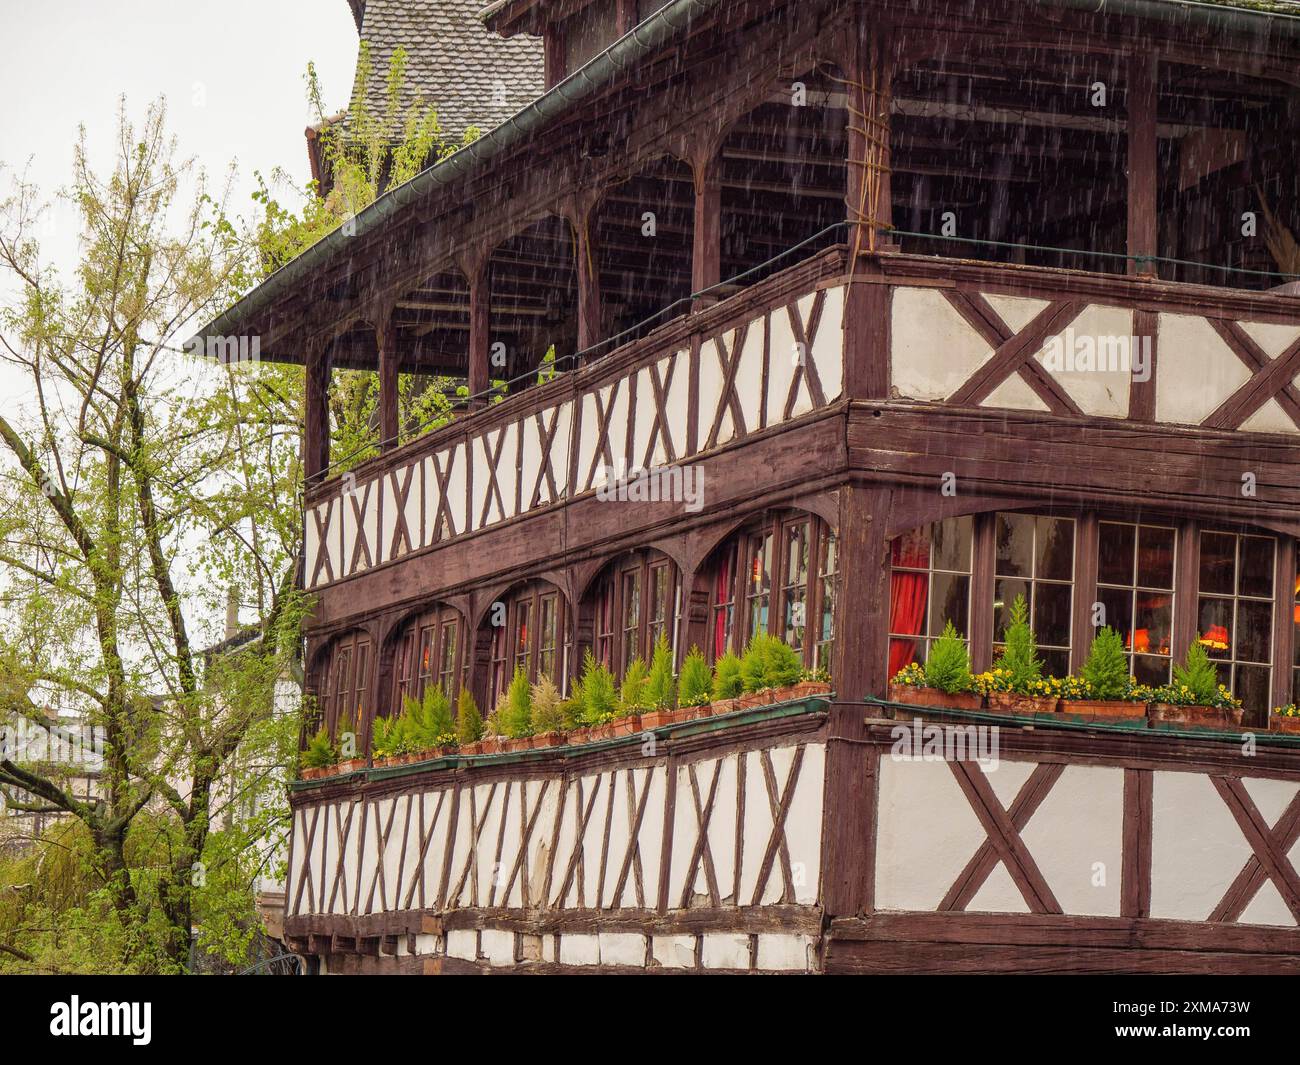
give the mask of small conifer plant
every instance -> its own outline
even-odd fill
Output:
[[[692,647],[683,663],[679,686],[679,702],[681,706],[700,706],[708,704],[712,698],[713,678],[703,654],[698,647]]]
[[[1012,603],[1009,613],[1009,623],[1005,630],[1005,645],[994,666],[995,670],[1004,670],[1009,675],[1010,691],[1027,694],[1042,674],[1042,663],[1038,656],[1035,637],[1028,620],[1028,611],[1024,596],[1018,595]]]
[[[457,740],[462,745],[470,745],[482,739],[484,731],[482,716],[478,706],[471,692],[462,686],[458,699],[457,714]]]
[[[1173,667],[1173,683],[1175,687],[1186,687],[1197,705],[1216,705],[1218,697],[1218,678],[1214,663],[1210,660],[1206,648],[1198,641],[1194,641],[1189,647],[1182,664]]]
[[[1103,627],[1097,634],[1090,647],[1088,656],[1081,670],[1081,677],[1088,684],[1092,697],[1102,700],[1119,700],[1124,698],[1130,689],[1130,680],[1127,657],[1120,634],[1110,627]]]
[[[727,652],[715,662],[712,696],[714,700],[734,699],[744,691],[741,661],[733,652]]]
[[[676,684],[673,671],[673,655],[665,634],[661,633],[655,643],[648,677],[644,692],[647,705],[656,710],[671,710],[676,702]]]
[[[952,694],[973,690],[968,649],[950,620],[946,625],[940,637],[931,645],[924,668],[926,686]]]

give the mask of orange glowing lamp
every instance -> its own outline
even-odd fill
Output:
[[[1205,634],[1201,636],[1198,642],[1211,650],[1227,650],[1229,646],[1229,635],[1226,627],[1222,625],[1212,625]]]

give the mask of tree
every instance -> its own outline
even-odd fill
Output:
[[[69,281],[43,262],[32,230],[39,217],[38,192],[20,179],[0,205],[0,269],[15,294],[0,311],[0,357],[22,378],[29,397],[20,414],[0,421],[0,719],[44,730],[56,709],[103,733],[103,764],[98,798],[75,794],[50,767],[15,756],[0,757],[0,785],[11,808],[66,815],[84,890],[66,924],[88,935],[84,965],[114,971],[174,971],[184,967],[195,917],[249,870],[257,852],[230,816],[237,807],[259,811],[253,831],[263,832],[283,811],[273,767],[284,763],[291,726],[275,719],[277,683],[297,662],[302,599],[294,586],[300,531],[295,507],[302,372],[261,365],[221,366],[187,357],[175,345],[185,326],[224,307],[249,281],[246,243],[165,131],[165,108],[157,103],[137,129],[121,111],[114,168],[101,177],[79,139],[70,192],[82,220],[82,263]],[[39,908],[0,927],[1,957],[27,956],[29,971],[49,971],[63,964],[60,945]],[[209,662],[200,654],[202,618],[220,618],[230,586],[256,616],[240,646]],[[240,773],[234,753],[248,740],[270,755],[251,776]],[[251,910],[251,891],[237,904]]]

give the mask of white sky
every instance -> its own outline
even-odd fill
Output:
[[[177,137],[179,158],[193,157],[208,174],[211,192],[218,193],[231,161],[239,164],[232,204],[236,213],[252,217],[253,172],[283,168],[300,187],[311,177],[303,132],[311,117],[306,99],[304,75],[309,61],[315,62],[329,112],[344,108],[350,92],[359,39],[347,0],[0,0],[0,160],[5,166],[0,195],[7,195],[14,172],[23,172],[52,206],[39,229],[43,260],[54,264],[67,281],[77,262],[76,217],[54,203],[56,190],[69,184],[78,125],[84,123],[95,169],[102,174],[112,170],[119,97],[125,93],[128,115],[139,123],[151,101],[166,97],[168,129]],[[0,412],[10,412],[21,398],[10,373],[0,373]]]
[[[211,192],[218,192],[232,160],[239,164],[231,209],[252,218],[253,173],[283,168],[300,188],[310,177],[303,130],[310,120],[304,77],[309,60],[315,63],[329,112],[344,108],[350,93],[359,39],[345,0],[0,0],[0,164],[0,198],[8,195],[14,170],[39,187],[44,201],[54,202],[56,190],[69,184],[78,125],[84,123],[94,168],[101,174],[112,171],[119,96],[125,93],[128,115],[139,123],[151,101],[166,97],[168,130],[177,137],[179,158],[192,157],[209,175]],[[78,249],[75,214],[52,209],[39,229],[43,262],[55,264],[66,283],[75,269]],[[21,419],[32,386],[10,366],[0,364],[0,414]],[[0,284],[0,298],[13,291]]]

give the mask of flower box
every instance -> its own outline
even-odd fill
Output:
[[[1152,729],[1179,729],[1234,730],[1242,727],[1243,710],[1195,705],[1177,705],[1165,703],[1151,703],[1148,712],[1148,722]]]
[[[634,734],[640,731],[640,715],[634,714],[615,719],[602,725],[591,727],[590,736],[592,740],[606,740]]]
[[[648,711],[640,715],[642,730],[650,730],[674,724],[691,719],[695,716],[696,707],[685,707],[674,709],[658,709]]]
[[[1300,716],[1287,716],[1276,714],[1271,714],[1269,720],[1269,727],[1271,731],[1292,734],[1300,734]]]
[[[509,737],[501,739],[501,753],[514,753],[532,749],[534,736],[523,736],[521,737]]]
[[[766,690],[744,693],[735,700],[735,709],[739,710],[750,709],[772,704],[778,700],[778,692],[775,688]]]
[[[922,687],[911,685],[891,684],[889,688],[889,701],[918,706],[927,706],[950,709],[967,710],[980,710],[983,704],[983,696],[974,692],[948,693],[936,688]]]
[[[1112,724],[1139,723],[1145,725],[1147,721],[1147,703],[1129,700],[1062,700],[1060,703],[1059,715],[1064,719],[1080,723],[1105,723]]]
[[[500,753],[503,749],[504,737],[493,736],[491,737],[485,737],[480,741],[482,745],[481,754],[488,755]]]
[[[1055,697],[1030,696],[1012,692],[989,692],[987,698],[987,709],[992,712],[1027,716],[1040,715],[1057,715],[1061,700]]]
[[[717,699],[706,705],[698,708],[698,717],[713,716],[721,716],[737,710],[737,699]]]
[[[784,698],[790,700],[803,700],[818,696],[829,694],[832,689],[831,683],[816,681],[803,681],[782,691]]]
[[[567,733],[565,738],[568,745],[572,746],[585,744],[591,742],[591,729],[588,727],[579,727],[571,730]]]
[[[335,771],[339,774],[348,774],[360,771],[366,769],[368,763],[366,758],[354,758],[342,761],[335,767]]]
[[[543,749],[552,748],[564,745],[566,742],[566,738],[561,732],[554,731],[533,735],[531,745],[533,749]]]
[[[303,767],[301,771],[301,778],[305,780],[313,780],[325,776],[330,771],[324,767]]]
[[[475,756],[483,753],[483,743],[481,740],[471,743],[461,745],[458,749],[458,753],[462,756]]]

